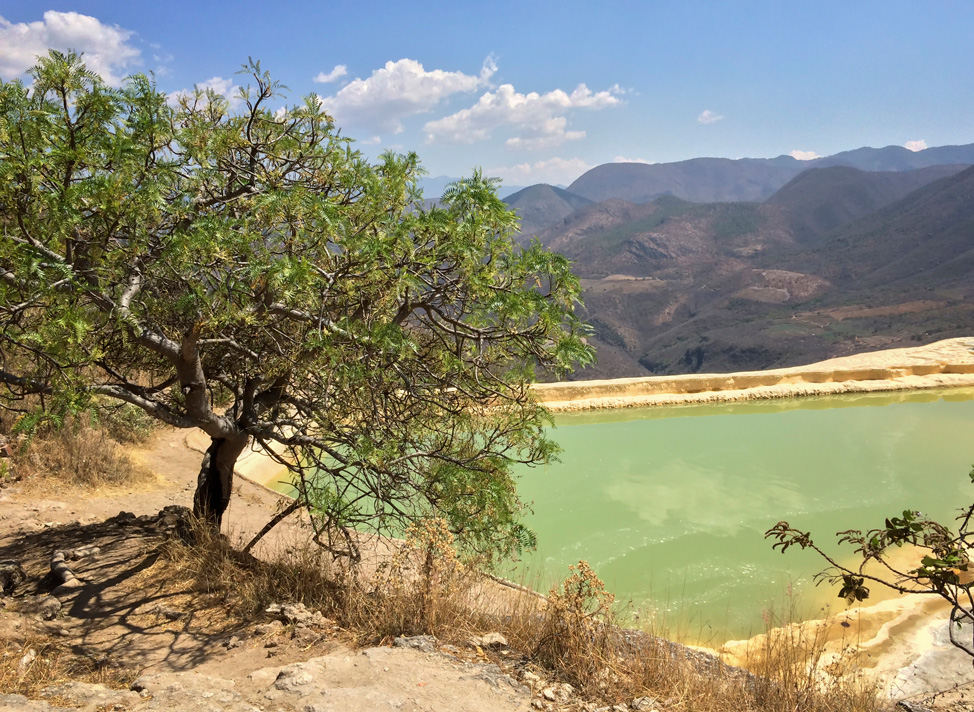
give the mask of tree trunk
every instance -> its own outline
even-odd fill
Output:
[[[194,497],[194,514],[217,529],[221,526],[223,515],[228,505],[232,490],[234,467],[237,460],[249,442],[249,437],[245,434],[242,433],[224,438],[211,438],[211,444],[204,456],[198,478],[197,488]]]

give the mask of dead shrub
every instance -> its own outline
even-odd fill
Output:
[[[342,616],[346,624],[366,640],[377,641],[391,636],[428,634],[444,638],[454,638],[467,632],[471,626],[472,612],[467,600],[471,570],[459,560],[452,533],[443,519],[427,519],[412,524],[405,532],[404,540],[390,558],[380,563],[370,581],[363,582],[353,575],[347,575],[343,583],[345,595]]]
[[[578,565],[569,567],[571,572],[559,589],[551,588],[540,624],[537,641],[533,650],[533,658],[546,667],[556,670],[572,684],[584,690],[596,693],[613,674],[614,662],[612,658],[611,641],[614,596],[606,591],[604,584],[585,561],[580,561]]]

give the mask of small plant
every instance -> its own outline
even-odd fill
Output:
[[[974,623],[974,578],[960,575],[969,572],[971,564],[968,552],[974,543],[974,533],[971,529],[974,507],[973,502],[956,518],[960,523],[956,535],[943,525],[927,518],[918,511],[904,510],[901,516],[887,517],[883,527],[867,531],[852,529],[836,533],[840,544],[853,544],[861,560],[856,567],[847,566],[815,544],[810,533],[794,528],[787,522],[780,522],[766,532],[765,536],[776,540],[772,547],[783,553],[793,546],[816,551],[830,566],[816,576],[817,580],[842,585],[838,595],[850,603],[866,600],[870,594],[869,584],[877,584],[900,593],[919,593],[939,596],[951,604],[949,633],[951,643],[974,658],[974,640],[963,640],[958,636],[963,623]],[[911,569],[894,564],[886,554],[893,548],[907,544],[922,552],[919,565]],[[874,574],[867,567],[875,563],[880,571]],[[969,474],[974,483],[974,467]]]

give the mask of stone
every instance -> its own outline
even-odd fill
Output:
[[[36,612],[43,620],[53,620],[60,612],[62,608],[62,604],[56,597],[48,595],[37,596],[35,600]]]
[[[630,705],[631,709],[640,712],[655,712],[658,708],[659,704],[654,698],[643,696],[634,699]]]
[[[393,647],[398,648],[409,648],[418,650],[427,653],[435,653],[437,640],[434,636],[423,635],[409,637],[401,636],[394,639],[393,643]]]
[[[481,680],[487,683],[492,687],[500,691],[512,691],[527,695],[531,694],[531,688],[521,684],[505,673],[495,664],[489,663],[473,666],[480,669],[475,674],[462,676],[461,675],[460,680],[468,680],[472,679]]]
[[[322,679],[326,673],[323,660],[319,658],[305,662],[288,665],[281,669],[271,686],[273,690],[305,696],[317,690],[318,686],[312,684],[317,679]]]
[[[13,560],[4,560],[0,562],[0,592],[4,595],[10,595],[14,590],[16,586],[26,580],[26,575],[23,569],[17,561]]]
[[[279,620],[275,620],[268,623],[257,625],[254,630],[255,634],[262,636],[275,635],[281,633],[284,628],[284,624]]]
[[[509,647],[507,639],[503,634],[496,632],[492,632],[480,636],[476,636],[472,638],[471,642],[475,645],[485,649],[496,649]]]
[[[100,684],[95,684],[76,681],[69,681],[45,687],[40,693],[41,697],[48,699],[53,698],[78,706],[100,709],[128,708],[141,701],[140,695],[134,691],[112,689]]]

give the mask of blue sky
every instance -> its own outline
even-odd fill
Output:
[[[464,175],[477,165],[517,186],[543,182],[567,184],[590,167],[617,160],[664,162],[701,156],[754,157],[826,155],[863,146],[907,145],[914,147],[974,143],[974,4],[966,1],[756,2],[572,2],[299,2],[207,1],[46,3],[42,0],[0,2],[0,77],[7,81],[19,75],[46,46],[85,51],[90,66],[117,82],[129,73],[155,71],[161,90],[174,93],[200,83],[226,90],[246,79],[234,72],[252,56],[290,88],[292,101],[313,91],[321,95],[343,129],[370,156],[387,149],[417,151],[431,175]]]

